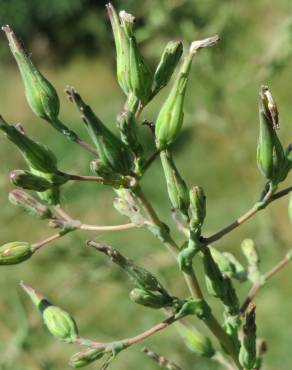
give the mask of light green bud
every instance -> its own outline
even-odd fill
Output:
[[[169,198],[173,207],[178,210],[186,217],[188,217],[188,210],[190,202],[189,196],[189,192],[186,184],[179,173],[176,167],[172,157],[169,151],[164,150],[160,152],[161,161],[166,181]]]
[[[21,282],[20,285],[30,297],[33,303],[38,309],[41,313],[45,324],[50,333],[55,337],[60,340],[69,343],[74,343],[78,338],[78,331],[77,326],[74,320],[67,312],[60,308],[51,304],[46,298],[37,292],[31,287],[23,282]]]
[[[15,242],[11,242],[1,246],[0,249],[0,265],[10,265],[17,264],[23,262],[31,257],[33,253],[33,250],[30,244],[26,242],[21,242],[17,241]]]
[[[185,343],[187,347],[198,355],[205,357],[211,358],[215,353],[211,340],[206,336],[203,335],[192,326],[192,328],[190,328],[183,324],[179,322],[178,321],[175,325],[179,333],[184,340]]]
[[[260,128],[257,149],[257,160],[258,166],[262,174],[275,186],[286,177],[286,160],[283,148],[279,139],[276,133],[276,129],[279,128],[277,109],[270,92],[266,86],[262,86],[259,97],[259,114]]]
[[[206,197],[203,188],[199,186],[195,186],[190,190],[189,194],[190,200],[190,214],[191,212],[190,225],[191,229],[196,230],[200,230],[203,224],[204,220],[206,216]]]
[[[153,91],[152,95],[156,95],[161,89],[167,85],[170,79],[174,72],[174,71],[178,64],[183,52],[183,45],[181,41],[169,41],[166,46],[164,50],[158,65],[154,74],[153,84],[152,91]]]
[[[29,167],[34,169],[34,170],[46,173],[54,173],[58,172],[57,165],[57,160],[53,152],[43,145],[36,142],[15,127],[8,124],[0,115],[0,128],[6,135],[8,139],[16,145],[21,152],[23,156]]]
[[[29,194],[19,189],[9,192],[8,198],[10,202],[14,205],[18,206],[31,215],[37,217],[41,219],[49,219],[53,217],[51,212],[49,208],[45,205],[42,204]]]
[[[218,266],[215,262],[210,252],[209,248],[204,248],[201,254],[203,261],[204,268],[205,274],[205,280],[208,293],[212,295],[221,299],[225,298],[226,292],[226,285],[222,274]]]
[[[133,302],[138,304],[156,309],[158,309],[164,307],[171,306],[173,302],[168,297],[163,294],[159,293],[154,293],[147,291],[143,289],[135,288],[130,293],[130,298]]]
[[[251,282],[256,283],[258,283],[260,278],[259,265],[260,267],[260,257],[254,241],[251,239],[246,239],[242,241],[241,247],[244,255],[247,260],[248,264],[248,278]]]
[[[52,85],[40,72],[33,63],[14,33],[12,28],[8,25],[2,27],[2,29],[5,33],[8,40],[10,49],[17,63],[24,85],[26,99],[31,109],[38,117],[47,121],[55,128],[71,140],[76,141],[78,137],[75,133],[68,129],[64,124],[59,121],[58,117],[60,106],[59,98],[55,89]]]
[[[88,348],[86,349],[81,351],[77,353],[72,356],[68,364],[74,368],[80,368],[90,364],[95,361],[103,357],[105,353],[105,352],[104,348]]]
[[[56,306],[51,305],[44,309],[43,314],[43,318],[44,322],[48,329],[50,333],[58,339],[64,341],[68,343],[74,343],[78,336],[78,332],[76,324],[74,320],[67,312]]]
[[[14,57],[18,65],[23,81],[25,89],[25,93],[28,103],[35,114],[39,117],[48,121],[57,118],[59,111],[59,107],[60,105],[58,96],[55,89],[45,77],[39,72],[30,59],[17,39],[13,31],[9,25],[7,25],[1,28],[5,33],[9,42],[9,46]]]
[[[42,177],[38,176],[35,175],[28,171],[19,170],[15,170],[10,173],[10,180],[15,186],[20,187],[24,189],[33,190],[40,192],[44,192],[52,187],[52,185],[49,181]]]
[[[195,41],[192,43],[188,54],[185,58],[175,81],[174,82],[170,92],[157,117],[155,128],[156,144],[158,149],[162,150],[175,141],[182,127],[184,115],[184,101],[186,89],[193,57],[198,51],[199,49],[213,45],[218,41],[218,35],[213,37],[199,41]]]
[[[232,266],[233,271],[234,271],[231,277],[242,282],[246,281],[247,279],[247,272],[246,270],[240,262],[235,258],[233,254],[226,252],[224,252],[223,255],[226,259],[228,259]]]

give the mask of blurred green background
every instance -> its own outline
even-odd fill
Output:
[[[290,0],[280,0],[276,3],[268,0],[241,1],[213,0],[149,0],[145,1],[124,0],[115,2],[116,7],[138,15],[137,35],[147,61],[154,68],[168,39],[183,39],[186,45],[192,40],[218,33],[222,40],[218,46],[199,54],[193,65],[186,101],[184,130],[174,147],[177,163],[188,184],[203,186],[207,195],[208,211],[203,235],[210,235],[247,210],[257,199],[265,182],[257,170],[255,155],[258,130],[257,95],[261,84],[268,84],[278,102],[281,124],[280,136],[286,146],[291,138],[292,21]],[[17,286],[21,279],[35,287],[58,305],[69,311],[77,320],[82,336],[107,341],[134,335],[162,320],[162,314],[130,303],[128,297],[131,285],[124,273],[114,266],[105,257],[83,247],[87,238],[112,244],[125,254],[157,274],[163,283],[176,294],[188,294],[175,263],[156,239],[144,229],[115,233],[95,233],[75,232],[41,251],[31,260],[21,265],[1,268],[0,333],[0,370],[68,370],[67,359],[78,348],[55,341],[45,330],[37,313]],[[114,45],[103,1],[77,0],[0,0],[0,23],[12,25],[23,40],[43,72],[58,90],[61,101],[61,119],[86,139],[86,133],[75,109],[66,99],[62,91],[67,84],[73,85],[92,106],[105,123],[114,129],[116,115],[122,108],[125,99],[115,79]],[[11,123],[21,122],[30,135],[47,144],[58,156],[61,170],[88,175],[90,155],[66,140],[41,120],[36,119],[25,102],[21,80],[3,34],[0,43],[0,112]],[[291,287],[292,269],[288,268],[273,279],[257,298],[258,336],[268,339],[268,351],[264,369],[291,369]],[[234,252],[242,262],[240,243],[246,236],[255,239],[261,253],[263,272],[272,267],[291,246],[291,226],[287,213],[288,198],[282,198],[215,245],[224,250]],[[1,214],[0,219],[1,243],[16,240],[37,241],[53,233],[43,222],[32,219],[8,203],[7,194],[12,187],[8,180],[9,171],[16,168],[24,168],[24,163],[16,149],[0,135],[1,178]],[[88,184],[70,184],[63,188],[63,207],[74,217],[88,223],[107,225],[126,222],[112,207],[113,193],[110,188]],[[146,341],[148,346],[176,362],[184,369],[219,369],[216,364],[198,357],[186,349],[174,330],[170,328]],[[145,191],[163,218],[172,225],[170,211],[160,165],[157,160],[143,180]],[[156,365],[143,356],[138,345],[122,353],[113,365],[112,369],[157,369]],[[143,119],[155,120],[160,105],[167,95],[167,87],[143,113]],[[154,146],[146,128],[141,128],[140,132],[150,154]],[[249,286],[237,286],[243,300]],[[220,314],[222,309],[215,300],[208,299]],[[196,267],[203,285],[200,263],[196,261]],[[183,238],[173,231],[179,242]],[[96,363],[89,368],[96,369]]]

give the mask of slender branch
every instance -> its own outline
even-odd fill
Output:
[[[65,220],[67,221],[71,221],[72,219],[67,213],[61,206],[62,205],[58,204],[53,207],[55,211],[58,215],[59,216]]]
[[[288,194],[292,191],[292,186],[291,186],[287,188],[274,194],[268,193],[262,202],[257,203],[249,210],[243,215],[233,222],[216,233],[207,238],[203,238],[202,241],[206,245],[214,242],[220,239],[225,235],[244,223],[252,217],[259,211],[263,209],[272,202]]]
[[[117,225],[105,226],[93,225],[85,224],[81,224],[78,228],[82,230],[95,231],[111,232],[112,231],[120,231],[132,229],[137,227],[137,225],[133,223],[129,223],[125,224]]]
[[[39,242],[33,244],[32,247],[32,248],[34,252],[44,246],[62,237],[62,236],[66,234],[63,232],[59,232]]]
[[[69,176],[70,176],[69,180],[77,181],[94,182],[95,182],[107,185],[119,186],[122,185],[122,181],[120,180],[114,180],[104,179],[103,177],[97,176],[87,176],[71,174],[65,174]]]
[[[213,355],[212,360],[216,361],[218,363],[223,366],[226,370],[236,370],[234,366],[228,362],[222,354],[221,352],[216,352],[214,356]]]
[[[75,141],[75,143],[76,143],[83,148],[89,152],[95,154],[93,155],[98,156],[98,153],[96,149],[92,146],[84,141],[78,137],[77,138]]]
[[[159,154],[160,152],[160,150],[156,150],[145,162],[142,167],[142,173],[144,173],[151,165],[155,160]]]
[[[250,290],[245,300],[240,309],[240,312],[242,316],[245,312],[249,304],[255,297],[258,292],[258,291],[269,279],[288,265],[291,262],[292,248],[281,261],[277,264],[270,270],[264,274],[263,279],[262,278],[263,283],[259,282],[261,281],[255,283]]]

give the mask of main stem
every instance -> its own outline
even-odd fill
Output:
[[[219,341],[227,350],[240,370],[242,368],[238,361],[238,354],[236,349],[231,339],[223,329],[212,314],[211,317],[203,321],[206,325]],[[156,212],[139,186],[135,191],[136,195],[152,223],[159,228],[163,227],[163,223],[159,218]],[[204,297],[199,284],[197,278],[193,269],[191,269],[190,273],[184,273],[184,277],[190,291],[193,297],[196,298],[204,299]],[[167,248],[171,251],[172,255],[176,258],[180,250],[179,246],[178,246],[169,233],[167,233],[165,239],[163,242]]]

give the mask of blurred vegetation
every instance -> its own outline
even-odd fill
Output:
[[[286,145],[291,141],[292,131],[290,120],[292,92],[291,86],[292,28],[291,5],[290,0],[278,0],[276,4],[268,0],[242,1],[149,0],[142,2],[131,0],[115,1],[117,7],[125,9],[138,16],[138,38],[142,43],[144,54],[154,67],[165,44],[171,38],[181,38],[186,42],[218,32],[223,40],[217,47],[198,56],[194,64],[186,102],[185,129],[174,149],[178,157],[177,163],[189,185],[202,185],[207,193],[208,211],[204,235],[211,234],[247,210],[258,197],[264,182],[256,167],[255,153],[258,130],[257,94],[262,82],[270,87],[278,103],[281,126],[280,135]],[[0,311],[0,370],[55,370],[68,369],[67,360],[74,349],[68,345],[57,343],[43,328],[39,317],[28,302],[19,294],[18,283],[22,278],[30,283],[75,317],[84,336],[102,340],[110,340],[136,334],[161,320],[161,313],[131,304],[128,299],[129,284],[125,275],[101,256],[84,248],[84,239],[91,238],[110,243],[160,276],[163,283],[175,293],[187,294],[176,265],[157,241],[145,229],[111,234],[90,234],[77,232],[45,249],[28,262],[14,267],[2,268]],[[61,116],[65,122],[86,138],[78,114],[62,94],[65,84],[73,84],[96,110],[98,114],[109,126],[114,127],[116,114],[122,109],[124,98],[115,79],[114,64],[114,49],[103,1],[77,0],[0,0],[0,20],[2,24],[10,23],[42,66],[42,71],[56,87],[61,97]],[[46,143],[59,156],[61,169],[84,174],[89,174],[88,164],[91,157],[39,120],[31,113],[24,99],[22,85],[14,64],[6,65],[10,59],[4,35],[0,47],[2,58],[0,65],[0,112],[10,122],[21,122],[32,136]],[[257,299],[258,335],[268,339],[269,348],[264,370],[283,370],[291,367],[291,339],[289,323],[292,306],[290,281],[292,276],[289,268],[272,280]],[[291,244],[291,227],[287,215],[287,199],[282,199],[218,243],[218,247],[239,254],[239,244],[244,237],[251,237],[256,240],[262,255],[262,269],[266,270],[282,257]],[[38,241],[51,233],[40,221],[32,220],[7,202],[7,193],[11,188],[8,179],[9,170],[23,167],[23,162],[16,150],[1,135],[0,139],[1,179],[1,243],[13,240]],[[86,222],[108,225],[125,222],[112,208],[113,192],[107,188],[90,184],[71,184],[66,187],[63,196],[63,205],[73,216]],[[180,364],[183,369],[218,369],[217,365],[198,358],[187,350],[171,328],[147,341],[150,347]],[[155,163],[144,180],[146,192],[162,216],[170,223],[169,206],[159,163]],[[122,354],[113,368],[130,369],[156,369],[156,365],[146,359],[136,346]],[[143,114],[143,118],[155,120],[159,105],[167,95],[167,89],[161,93],[156,105],[150,105]],[[140,128],[151,152],[151,138],[146,128]],[[217,301],[209,300],[218,310]],[[246,292],[239,286],[243,297]]]

